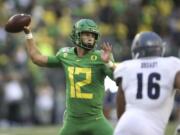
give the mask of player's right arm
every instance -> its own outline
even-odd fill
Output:
[[[26,44],[27,51],[33,63],[39,66],[46,66],[48,62],[48,57],[41,54],[41,53],[36,46],[34,42],[33,38],[31,39],[27,39],[27,46]]]
[[[33,39],[30,28],[29,29],[29,25],[28,27],[24,27],[24,31],[26,35],[27,44],[26,45],[27,50],[28,54],[30,57],[33,63],[39,66],[46,67],[53,67],[59,63],[59,62],[55,56],[51,56],[51,57],[43,55],[41,53],[38,49]]]
[[[118,85],[118,89],[117,94],[116,101],[117,115],[118,119],[121,117],[125,110],[125,99],[124,92],[122,88],[122,78],[118,78],[117,80],[116,78],[116,84]]]
[[[120,64],[119,63],[114,72],[114,78],[116,82],[116,84],[118,87],[117,95],[116,99],[116,103],[117,115],[118,119],[121,117],[125,110],[125,103],[126,105],[124,90],[123,91],[123,86],[124,70],[126,69],[123,63]]]

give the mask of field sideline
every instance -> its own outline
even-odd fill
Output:
[[[35,126],[37,127],[21,127],[17,128],[19,127],[15,128],[0,128],[0,135],[58,135],[59,129],[59,127],[57,126],[47,126],[49,127],[45,126],[44,127],[40,126],[41,127]],[[168,127],[167,128],[166,134],[164,135],[173,135],[177,124],[175,123],[169,123]]]

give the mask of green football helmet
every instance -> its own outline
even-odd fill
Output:
[[[100,35],[99,32],[99,30],[97,24],[93,21],[89,19],[80,19],[78,22],[77,21],[73,27],[71,35],[71,39],[74,44],[84,49],[89,50],[93,49],[96,45]],[[88,45],[83,43],[82,42],[80,37],[82,32],[90,32],[94,34],[95,34],[95,42],[93,46],[92,45]]]

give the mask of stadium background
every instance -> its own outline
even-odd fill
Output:
[[[73,24],[79,19],[84,18],[89,18],[94,20],[99,25],[101,34],[101,40],[98,42],[109,41],[113,46],[113,53],[116,61],[120,62],[131,58],[130,49],[132,40],[135,34],[141,31],[152,30],[161,35],[164,41],[166,41],[166,56],[172,55],[173,56],[180,57],[180,1],[176,0],[0,0],[0,84],[0,128],[7,128],[17,126],[48,125],[54,125],[55,127],[62,124],[63,113],[65,106],[65,81],[63,68],[55,69],[40,68],[31,63],[25,50],[25,39],[23,33],[13,34],[6,33],[4,30],[4,26],[10,16],[16,13],[27,13],[32,15],[32,24],[33,34],[37,44],[42,53],[48,55],[54,55],[58,49],[65,46],[73,46],[69,37]],[[104,104],[104,111],[109,120],[115,123],[116,119],[115,112],[114,93],[107,92]],[[180,97],[176,95],[174,109],[171,116],[171,121],[177,123],[180,119]],[[21,130],[16,134],[20,135]],[[4,133],[9,131],[4,130]]]

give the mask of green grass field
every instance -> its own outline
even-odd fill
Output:
[[[36,126],[38,127],[27,127],[11,128],[0,128],[0,135],[58,135],[59,127],[57,126],[50,126],[40,127]],[[176,123],[170,123],[167,128],[166,133],[165,135],[173,135],[174,131],[176,127]]]

